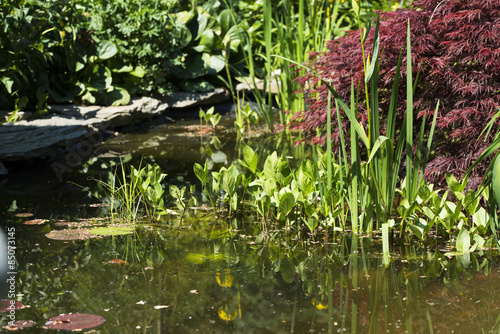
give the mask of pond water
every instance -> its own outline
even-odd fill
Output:
[[[166,183],[188,185],[195,183],[192,164],[208,158],[215,169],[238,158],[236,134],[220,129],[216,131],[220,144],[214,143],[211,135],[198,133],[197,120],[154,127],[145,133],[127,134],[109,139],[97,148],[95,158],[85,165],[67,172],[61,179],[48,165],[17,171],[3,181],[0,197],[1,226],[15,229],[17,267],[16,286],[17,300],[29,307],[15,311],[16,320],[33,320],[35,326],[22,330],[28,333],[51,332],[42,328],[51,317],[65,313],[97,314],[105,318],[104,325],[86,332],[103,333],[434,333],[500,333],[500,268],[496,254],[477,252],[471,255],[470,265],[465,269],[455,258],[445,258],[437,247],[420,245],[413,240],[392,249],[390,265],[384,266],[379,235],[357,238],[346,235],[325,235],[321,230],[314,236],[289,232],[275,225],[268,240],[250,211],[246,217],[230,219],[217,218],[211,211],[199,210],[189,212],[184,219],[172,216],[157,224],[140,223],[131,234],[72,241],[51,240],[45,236],[49,231],[63,229],[61,220],[75,222],[87,218],[103,216],[103,208],[89,207],[97,201],[75,184],[93,189],[96,183],[87,177],[99,177],[121,154],[130,154],[132,163],[157,162],[168,175]],[[263,155],[276,149],[289,150],[290,159],[300,160],[306,153],[293,150],[289,137],[276,144],[276,137],[256,134],[248,140],[258,144]],[[34,218],[49,219],[41,225],[23,225],[24,221]],[[0,322],[3,327],[9,321],[8,313],[0,313]],[[15,217],[20,212],[34,213],[30,218]],[[209,158],[209,150],[216,153]]]

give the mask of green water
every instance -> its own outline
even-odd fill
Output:
[[[217,219],[207,211],[190,212],[183,221],[173,216],[156,225],[142,224],[130,235],[67,242],[47,239],[44,234],[61,227],[55,224],[57,220],[72,220],[103,215],[102,209],[85,206],[95,201],[71,181],[86,187],[94,187],[88,176],[98,176],[107,168],[104,163],[117,160],[113,156],[131,152],[135,164],[143,157],[145,162],[158,162],[168,174],[167,183],[193,184],[192,164],[206,158],[199,146],[208,144],[198,135],[185,136],[186,128],[197,122],[186,122],[174,126],[160,126],[144,134],[130,134],[111,139],[99,146],[95,154],[101,156],[91,164],[67,172],[61,181],[48,164],[17,171],[2,183],[0,196],[1,224],[4,228],[14,227],[16,232],[16,256],[18,263],[16,286],[17,300],[30,307],[16,311],[16,320],[34,320],[35,326],[23,331],[29,333],[52,332],[41,328],[49,318],[64,313],[90,313],[104,316],[106,323],[94,331],[98,333],[389,333],[498,333],[500,329],[500,269],[496,254],[477,252],[471,255],[470,265],[465,269],[453,258],[447,258],[433,245],[425,247],[412,240],[401,246],[391,245],[391,263],[384,267],[378,235],[353,239],[348,236],[318,233],[314,238],[273,227],[270,240],[265,238],[250,211],[246,217],[228,220]],[[228,163],[238,158],[234,135],[220,134],[220,150]],[[273,141],[259,135],[254,140],[263,144],[261,151],[273,150]],[[26,226],[21,222],[34,218],[52,219],[44,225]],[[32,212],[32,218],[14,217],[17,212]],[[6,313],[0,313],[0,322],[3,327],[8,321]],[[113,259],[125,260],[127,264],[110,264]],[[214,168],[226,162],[217,160]]]

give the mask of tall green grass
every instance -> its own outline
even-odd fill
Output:
[[[378,229],[384,227],[383,239],[384,249],[388,252],[388,223],[393,215],[393,205],[397,186],[403,182],[406,193],[406,199],[411,202],[416,200],[417,192],[424,179],[423,174],[432,142],[439,102],[434,113],[428,137],[424,137],[427,118],[423,116],[418,137],[414,139],[413,93],[415,84],[412,77],[410,26],[408,21],[407,40],[407,101],[405,117],[397,139],[396,122],[401,55],[398,61],[389,107],[385,135],[381,130],[378,94],[379,56],[379,24],[377,20],[371,61],[365,58],[365,87],[368,92],[366,103],[369,122],[366,130],[357,119],[358,107],[353,82],[351,86],[351,98],[350,105],[345,102],[327,80],[318,73],[314,73],[329,90],[329,96],[333,96],[336,106],[337,118],[340,119],[340,108],[350,121],[350,132],[351,152],[350,157],[346,154],[344,137],[340,121],[338,123],[342,146],[338,151],[338,161],[343,166],[346,178],[341,180],[348,192],[341,197],[348,203],[350,219],[350,227],[354,233],[360,232],[371,233],[374,227]],[[328,141],[327,148],[328,160],[326,189],[331,189],[331,174],[333,170],[331,155],[331,106],[328,100],[327,121],[327,133]],[[404,148],[405,149],[406,175],[402,181],[399,177],[399,173]],[[406,223],[403,219],[399,225],[401,234],[405,233]],[[362,163],[362,154],[366,154],[368,158],[367,163]],[[363,151],[358,148],[361,142]],[[416,153],[412,152],[416,144]],[[295,62],[299,66],[304,66]]]
[[[290,63],[274,56],[278,55],[301,64],[308,61],[310,51],[321,52],[325,50],[327,41],[342,35],[361,21],[355,22],[355,13],[339,0],[298,1],[284,0],[278,3],[271,0],[263,0],[262,15],[263,24],[251,26],[246,22],[239,22],[233,3],[229,1],[225,1],[226,6],[232,11],[232,21],[241,28],[237,30],[238,38],[242,41],[241,48],[244,55],[248,76],[238,78],[252,88],[252,95],[258,105],[260,118],[264,120],[269,129],[273,130],[275,126],[273,105],[277,105],[279,110],[279,120],[281,124],[288,124],[295,113],[305,110],[306,106],[303,94],[295,94],[301,88],[293,79],[304,74],[302,70],[290,67]],[[262,80],[263,88],[258,88],[258,65],[263,61],[264,63]],[[271,84],[277,84],[277,92],[274,96],[271,91]],[[239,94],[235,94],[238,100],[245,98]]]

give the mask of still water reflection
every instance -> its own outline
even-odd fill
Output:
[[[443,258],[440,254],[409,245],[393,254],[393,260],[387,270],[383,264],[379,245],[367,239],[351,239],[341,236],[334,242],[304,240],[277,232],[269,241],[253,233],[253,224],[247,224],[238,231],[224,223],[217,224],[209,219],[200,219],[172,228],[140,227],[131,235],[67,242],[47,239],[43,234],[54,226],[38,227],[19,225],[18,259],[19,263],[19,301],[31,307],[17,311],[17,316],[35,321],[36,327],[25,332],[39,333],[42,325],[52,316],[68,312],[92,313],[104,316],[107,322],[96,331],[103,333],[291,333],[325,332],[376,333],[498,333],[500,309],[500,274],[495,260],[485,256],[481,259],[473,257],[470,267],[464,269],[456,260]],[[127,264],[113,264],[108,262],[115,259],[126,260]],[[2,325],[8,320],[2,315]]]
[[[158,225],[140,225],[133,234],[76,241],[49,240],[44,234],[64,227],[56,226],[56,220],[100,216],[99,210],[79,205],[92,200],[69,180],[91,188],[87,175],[98,177],[113,154],[131,153],[138,161],[143,155],[145,162],[157,162],[169,174],[168,183],[189,184],[193,183],[192,164],[206,158],[215,166],[238,159],[234,137],[221,134],[218,144],[198,135],[186,135],[186,129],[161,126],[146,133],[123,136],[105,143],[98,149],[99,160],[66,174],[62,183],[49,168],[30,169],[4,181],[0,196],[1,226],[17,228],[18,300],[30,307],[17,311],[16,318],[34,320],[35,326],[24,331],[28,333],[50,332],[41,328],[48,319],[59,314],[73,312],[98,314],[106,318],[105,324],[93,331],[100,333],[408,333],[500,333],[500,268],[496,254],[476,252],[472,254],[469,266],[465,268],[454,258],[446,258],[437,250],[419,245],[412,240],[401,246],[392,246],[390,266],[384,266],[378,236],[355,238],[340,235],[312,238],[275,229],[268,240],[261,232],[260,225],[253,222],[251,215],[244,220],[221,220],[205,212],[191,213],[184,221],[174,217]],[[23,225],[24,218],[17,218],[6,209],[13,208],[14,200],[17,211],[28,210],[38,218],[51,219],[47,224],[36,226]],[[260,156],[277,148],[264,137],[258,136],[254,140],[262,144]],[[8,319],[5,313],[0,313],[0,324],[5,325]],[[301,155],[296,152],[290,156],[299,159]],[[223,152],[217,156],[206,153]]]

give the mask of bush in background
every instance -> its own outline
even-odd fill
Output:
[[[386,114],[398,57],[401,50],[405,51],[407,22],[410,18],[413,61],[420,69],[419,79],[414,96],[414,106],[420,118],[424,113],[432,113],[439,99],[440,105],[437,122],[435,158],[427,165],[426,174],[429,181],[436,183],[443,182],[446,171],[461,176],[491,141],[491,136],[485,141],[476,141],[486,124],[494,115],[500,105],[500,2],[493,0],[470,0],[466,1],[444,0],[415,0],[412,5],[414,9],[381,13],[380,40],[382,55],[379,85],[381,112],[383,118]],[[346,36],[330,42],[327,51],[311,61],[310,66],[322,74],[324,78],[332,80],[332,84],[345,100],[349,101],[351,79],[359,90],[360,119],[366,124],[366,110],[362,110],[364,94],[362,52],[359,42],[360,31],[353,31]],[[289,124],[290,128],[308,133],[310,138],[315,137],[317,141],[325,142],[326,136],[318,132],[326,126],[327,87],[317,85],[317,79],[311,73],[299,79],[303,87],[313,87],[307,91],[310,109],[296,115],[294,121]],[[406,86],[401,79],[400,97],[400,122],[403,117]],[[365,41],[365,51],[370,53],[373,42],[373,30]],[[487,164],[485,164],[476,171],[476,185]],[[334,133],[332,139],[339,146],[339,133]],[[346,117],[342,121],[345,132],[349,124]],[[405,76],[406,66],[402,66],[401,77]],[[407,63],[403,56],[403,64]]]

